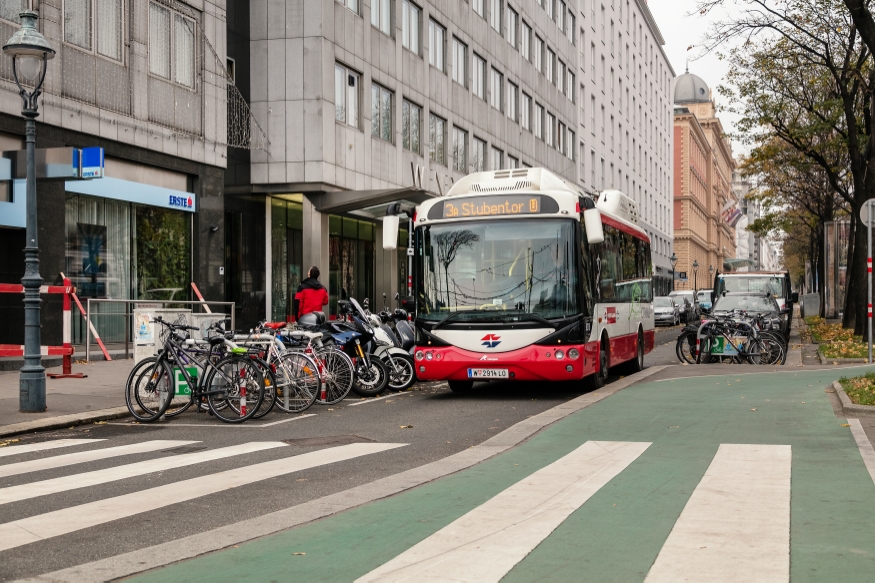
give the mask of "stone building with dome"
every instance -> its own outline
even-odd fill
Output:
[[[674,199],[674,252],[677,257],[676,272],[687,272],[688,281],[676,281],[676,289],[710,288],[713,274],[710,269],[723,272],[731,269],[736,255],[735,231],[729,220],[737,203],[732,187],[732,175],[736,165],[732,155],[731,144],[718,117],[710,89],[703,79],[687,71],[676,79],[674,85],[674,135],[673,139]],[[698,269],[694,270],[693,263],[698,261]]]

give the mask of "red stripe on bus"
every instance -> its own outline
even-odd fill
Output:
[[[650,239],[645,232],[602,213],[602,223],[613,227],[628,234],[639,238],[649,243],[651,242]]]

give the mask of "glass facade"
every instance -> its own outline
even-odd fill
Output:
[[[375,300],[375,225],[370,222],[331,215],[329,219],[329,311],[327,315],[337,315],[337,300],[353,297],[360,301],[367,297]]]
[[[191,213],[84,195],[67,193],[65,204],[65,236],[66,274],[76,288],[79,298],[188,300],[191,277]],[[104,342],[122,342],[125,335],[124,314],[125,306],[121,304],[99,304],[94,306],[94,322]],[[73,318],[73,343],[85,341],[84,321]]]
[[[291,321],[292,301],[299,285],[306,275],[303,265],[303,206],[300,200],[287,200],[274,197],[271,201],[271,218],[272,296],[271,317],[272,321]]]

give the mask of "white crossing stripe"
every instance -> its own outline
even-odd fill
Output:
[[[356,443],[247,466],[194,478],[111,498],[47,513],[0,525],[0,551],[6,550],[139,514],[237,487],[307,469],[401,447],[407,444],[383,443]]]
[[[655,561],[645,581],[649,583],[688,581],[788,581],[790,562],[790,533],[791,445],[721,444],[706,473],[692,494]]]
[[[525,478],[375,570],[362,577],[357,581],[498,581],[543,540],[573,512],[646,450],[651,443],[627,442],[602,442],[590,441],[558,460]]]
[[[197,441],[159,440],[155,440],[127,445],[86,451],[5,465],[0,466],[0,477],[5,477],[43,470],[62,467],[125,455],[156,451],[200,442]]]
[[[0,449],[0,457],[5,457],[19,454],[36,452],[53,449],[72,446],[95,443],[106,440],[104,439],[59,439],[57,440],[33,444],[29,444],[14,446],[7,446]]]
[[[167,457],[77,474],[0,489],[0,505],[42,496],[96,485],[142,475],[250,453],[278,447],[288,447],[284,442],[252,442],[234,446]]]

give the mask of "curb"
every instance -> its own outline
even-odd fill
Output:
[[[852,403],[850,399],[838,381],[833,381],[832,386],[840,400],[843,414],[848,417],[875,417],[875,406],[860,405]]]
[[[601,388],[561,404],[521,421],[478,445],[441,459],[343,491],[257,517],[152,546],[30,578],[28,581],[46,582],[73,581],[80,583],[114,580],[155,569],[321,519],[358,506],[388,497],[471,467],[512,448],[552,424],[668,367],[652,366],[640,372],[627,376]]]
[[[0,437],[10,436],[30,432],[42,430],[60,429],[98,421],[122,418],[130,415],[129,409],[125,406],[113,408],[59,416],[12,424],[0,427]]]
[[[819,360],[821,364],[826,365],[834,363],[841,365],[842,364],[868,364],[868,358],[831,358],[825,357],[822,353],[818,347],[817,353]]]

